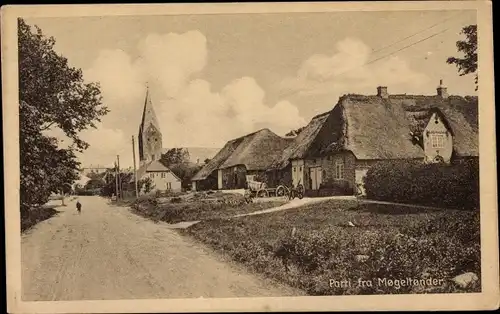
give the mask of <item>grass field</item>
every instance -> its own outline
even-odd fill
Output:
[[[143,202],[139,204],[135,204],[133,208],[136,213],[144,217],[149,218],[155,221],[163,221],[169,223],[176,223],[184,221],[192,221],[218,219],[228,217],[239,214],[248,213],[278,206],[285,204],[286,200],[272,200],[274,201],[235,205],[222,203],[195,201],[191,202],[169,203],[158,204]]]
[[[257,272],[303,290],[312,295],[463,292],[480,291],[480,282],[463,290],[457,288],[449,279],[466,272],[473,272],[480,277],[480,236],[478,211],[437,211],[389,205],[365,204],[354,201],[331,200],[308,206],[263,215],[205,221],[181,231],[208,245]],[[397,280],[406,278],[419,279],[433,278],[441,281],[435,286],[410,285],[397,287],[386,285],[387,280]],[[372,282],[372,286],[360,285],[359,279]],[[344,282],[339,287],[336,282]]]

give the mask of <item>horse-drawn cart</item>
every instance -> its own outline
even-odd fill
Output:
[[[289,187],[285,185],[280,185],[275,188],[269,188],[266,183],[252,180],[247,181],[248,186],[248,190],[251,197],[282,197],[286,196],[290,199],[297,197],[300,199],[302,199],[304,195],[304,187],[300,184],[296,187]]]

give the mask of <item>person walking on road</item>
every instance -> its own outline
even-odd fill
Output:
[[[78,201],[77,200],[76,207],[79,214],[81,213],[81,210],[82,204]]]

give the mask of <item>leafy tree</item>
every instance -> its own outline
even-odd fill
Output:
[[[191,163],[179,163],[177,164],[171,164],[169,167],[172,172],[181,179],[181,184],[183,188],[188,188],[191,182],[191,178],[204,166],[200,165]]]
[[[155,187],[155,186],[152,179],[150,177],[146,177],[138,181],[138,187],[139,191],[142,191],[147,194],[148,193],[150,193]]]
[[[459,52],[463,52],[464,56],[463,58],[450,57],[446,60],[448,64],[454,64],[457,66],[460,76],[463,76],[469,74],[476,74],[475,77],[476,90],[478,90],[477,59],[477,25],[469,25],[462,29],[461,33],[465,35],[467,39],[463,40],[457,41],[456,45]]]
[[[24,213],[31,206],[43,204],[47,201],[50,194],[61,191],[64,187],[78,179],[77,171],[80,164],[76,159],[75,152],[81,152],[87,148],[89,144],[79,138],[79,132],[95,125],[109,110],[102,105],[99,84],[84,82],[81,69],[70,67],[66,58],[57,54],[54,50],[55,39],[45,37],[42,33],[41,29],[35,26],[35,31],[22,19],[18,19],[19,86],[20,144],[20,157],[21,171],[20,180],[21,209]],[[60,128],[71,141],[69,148],[63,149],[59,148],[57,139],[47,135],[43,132],[55,127]]]
[[[104,181],[100,190],[100,195],[109,197],[113,195],[117,195],[116,186],[116,175],[111,168],[104,177]],[[134,191],[135,189],[134,183],[131,181],[133,177],[133,173],[124,172],[120,172],[120,177],[121,187],[122,191]]]
[[[185,148],[171,148],[173,149],[169,149],[166,153],[162,154],[160,161],[167,167],[174,164],[188,163],[190,160],[190,156],[189,151]]]
[[[210,158],[206,158],[204,161],[205,164],[207,164],[212,160]]]
[[[86,183],[85,188],[87,190],[101,189],[102,188],[105,186],[105,182],[103,180],[97,179],[91,179]]]

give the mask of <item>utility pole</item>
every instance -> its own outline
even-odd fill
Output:
[[[121,179],[120,170],[120,164],[119,155],[117,155],[117,159],[118,173],[118,182],[119,196],[121,200],[123,198],[122,191]]]
[[[117,201],[118,199],[118,192],[119,194],[118,189],[118,167],[116,161],[115,162],[115,196]]]
[[[134,175],[134,179],[136,198],[140,197],[139,196],[138,187],[137,175],[136,164],[135,147],[135,143],[134,136],[132,136],[132,143],[133,159]]]

